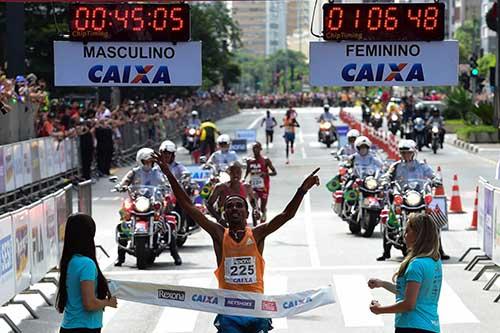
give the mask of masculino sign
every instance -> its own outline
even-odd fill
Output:
[[[423,86],[454,85],[458,84],[458,41],[449,40],[440,42],[310,42],[310,83],[315,86]]]
[[[201,68],[201,42],[171,43],[144,43],[124,42],[88,43],[61,41],[54,41],[55,86],[132,86],[136,87],[147,86],[201,86],[202,75]]]

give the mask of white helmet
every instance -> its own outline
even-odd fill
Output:
[[[372,143],[366,136],[359,136],[355,141],[355,148],[359,150],[362,145],[366,145],[369,149],[371,147]]]
[[[359,131],[355,129],[350,129],[352,130],[349,130],[347,134],[347,138],[358,138],[360,136],[360,132]]]
[[[329,110],[330,106],[329,104],[324,104],[323,108],[326,110]]]
[[[138,149],[136,156],[136,161],[138,165],[143,166],[144,166],[143,160],[149,160],[153,159],[154,150],[149,148],[143,148],[139,150]]]
[[[410,139],[405,139],[407,140],[401,140],[398,145],[398,148],[400,152],[410,151],[415,152],[416,150],[416,145],[415,141]]]
[[[217,139],[217,144],[230,144],[231,142],[231,140],[228,134],[221,134]]]
[[[198,115],[198,111],[194,110],[191,112],[191,114],[193,117],[197,117]]]
[[[160,152],[165,152],[163,151],[174,153],[177,151],[176,144],[173,142],[169,140],[165,140],[167,141],[162,142],[159,148]]]

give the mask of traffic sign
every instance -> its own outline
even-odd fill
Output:
[[[91,42],[87,43],[63,41],[54,41],[55,86],[131,86],[135,87],[188,86],[200,86],[202,81],[201,60],[201,42],[172,43],[142,42]]]
[[[315,86],[424,86],[457,85],[458,81],[458,41],[447,40],[440,42],[341,42],[334,43],[330,42],[310,42],[310,83]]]

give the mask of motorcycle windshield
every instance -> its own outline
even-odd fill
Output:
[[[161,201],[166,195],[170,193],[170,188],[167,186],[155,186],[139,185],[129,186],[129,191],[131,198],[135,199],[141,196],[150,199],[152,198],[156,200]]]
[[[424,189],[428,181],[427,180],[417,179],[409,179],[405,181],[399,181],[398,183],[402,190],[414,190],[420,192]]]
[[[357,166],[354,168],[355,172],[355,173],[358,177],[363,178],[370,176],[372,176],[377,177],[379,169],[374,166]]]

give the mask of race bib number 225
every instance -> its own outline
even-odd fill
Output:
[[[244,257],[229,257],[225,258],[224,269],[225,267],[225,279],[226,283],[235,284],[253,284],[257,282],[255,261],[255,257],[248,256]]]

